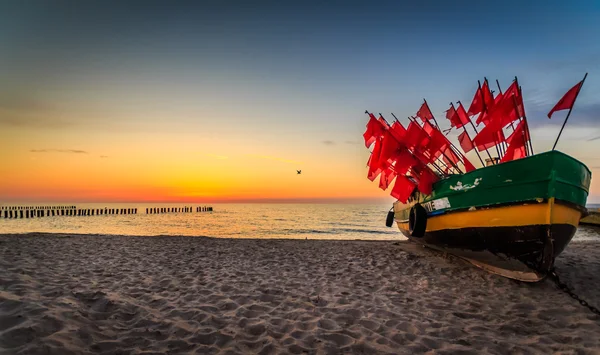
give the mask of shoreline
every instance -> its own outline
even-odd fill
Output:
[[[121,353],[298,353],[321,354],[345,352],[362,353],[480,353],[502,354],[510,352],[540,353],[569,352],[592,354],[600,352],[600,318],[561,291],[549,279],[533,284],[521,283],[485,272],[460,259],[427,249],[410,242],[394,240],[252,239],[175,236],[141,237],[60,233],[29,233],[16,235],[0,235],[0,353],[21,353],[42,352],[66,354]],[[600,307],[600,241],[574,240],[556,260],[557,273],[580,297],[596,307]]]

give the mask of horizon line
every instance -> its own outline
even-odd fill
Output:
[[[152,204],[155,203],[199,204],[219,204],[242,203],[247,203],[251,204],[258,203],[283,203],[287,204],[296,203],[325,203],[323,204],[332,203],[393,203],[392,199],[364,198],[279,198],[266,198],[264,199],[235,199],[213,200],[202,200],[192,201],[183,199],[181,200],[92,200],[42,199],[38,200],[30,199],[13,199],[0,201],[0,205],[13,204],[37,204],[41,203],[48,204],[65,204],[88,203],[135,203],[139,204],[148,203]]]

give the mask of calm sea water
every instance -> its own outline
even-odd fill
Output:
[[[0,218],[0,233],[56,232],[65,233],[135,235],[137,236],[160,235],[208,236],[215,237],[250,238],[352,239],[401,239],[398,229],[385,227],[386,214],[392,205],[300,204],[212,204],[213,212],[149,214],[145,214],[146,208],[157,207],[173,208],[190,206],[194,207],[202,205],[182,204],[73,204],[82,209],[127,208],[138,208],[138,215],[63,216],[35,218],[31,219],[8,219]],[[63,206],[68,204],[54,204]]]
[[[384,205],[310,204],[213,204],[214,212],[184,213],[145,214],[145,209],[151,207],[164,208],[199,206],[190,204],[73,204],[82,209],[127,208],[138,208],[138,215],[63,216],[26,219],[10,219],[0,218],[0,233],[20,233],[39,232],[149,236],[158,235],[174,235],[242,238],[348,239],[376,240],[397,240],[404,239],[396,227],[390,228],[385,226],[386,215],[392,203]],[[581,226],[574,239],[593,239],[600,240],[600,228]]]

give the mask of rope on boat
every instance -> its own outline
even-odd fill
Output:
[[[557,284],[558,288],[569,294],[572,298],[576,300],[582,305],[586,307],[591,310],[595,314],[600,316],[600,310],[597,308],[589,304],[584,300],[577,295],[565,284],[560,281],[559,277],[556,272],[555,268],[550,269],[549,277]]]

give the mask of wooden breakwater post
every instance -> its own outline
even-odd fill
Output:
[[[213,211],[213,207],[207,206],[199,206],[196,208],[196,212],[211,212]]]

